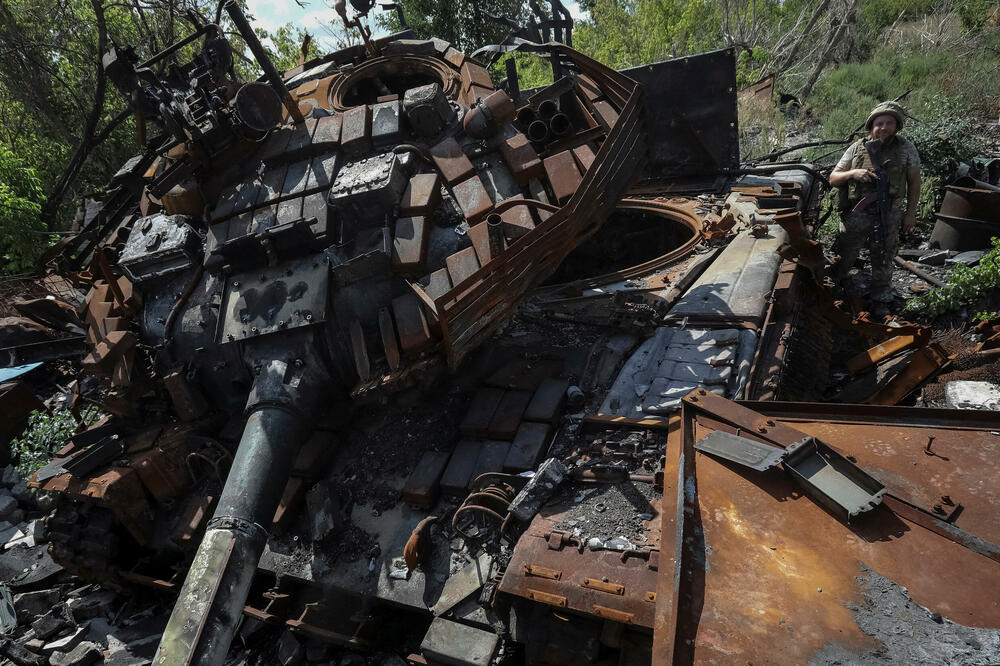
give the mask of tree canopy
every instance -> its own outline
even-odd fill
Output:
[[[934,78],[933,94],[959,99],[985,113],[996,113],[998,11],[995,0],[605,0],[585,0],[578,5],[588,14],[574,26],[574,47],[616,69],[729,46],[738,52],[738,83],[742,86],[774,74],[782,90],[824,106],[829,127],[846,125],[870,99],[893,96]],[[140,58],[149,57],[194,29],[194,21],[218,21],[237,51],[236,74],[244,80],[258,76],[249,58],[240,57],[244,46],[215,0],[0,0],[0,245],[0,272],[24,271],[45,246],[46,230],[65,229],[81,196],[103,186],[120,165],[138,150],[134,121],[122,96],[104,79],[100,56],[110,45],[135,46]],[[485,44],[502,42],[513,26],[526,23],[531,3],[513,0],[398,0],[410,27],[418,36],[443,38],[469,54]],[[270,33],[258,30],[279,69],[298,65],[306,32],[288,24]],[[550,69],[535,56],[514,53],[524,87],[546,82]],[[388,31],[401,27],[396,13],[380,11],[373,19]],[[307,47],[307,59],[320,54],[314,40]],[[345,33],[340,41],[345,45],[354,38]],[[953,54],[931,58],[929,51]],[[888,63],[864,70],[869,62]],[[922,100],[919,90],[911,99]]]

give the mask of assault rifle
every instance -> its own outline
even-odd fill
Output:
[[[864,143],[874,168],[876,189],[858,202],[852,212],[860,212],[865,210],[874,203],[877,207],[877,213],[872,232],[871,254],[872,264],[877,265],[882,262],[887,240],[888,217],[892,203],[889,191],[889,179],[886,167],[888,163],[883,161],[882,152],[882,144],[880,140],[875,139]]]

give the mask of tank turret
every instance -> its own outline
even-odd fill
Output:
[[[357,18],[345,21],[362,29],[364,44],[314,60],[282,75],[275,69],[236,2],[224,7],[264,74],[259,81],[238,81],[232,48],[217,25],[209,24],[143,63],[131,49],[114,49],[103,58],[107,73],[132,106],[145,140],[143,151],[117,175],[102,209],[63,250],[64,268],[80,268],[91,260],[97,272],[85,315],[90,345],[83,367],[106,378],[120,399],[116,437],[130,446],[151,400],[162,399],[195,434],[170,449],[173,463],[187,470],[168,491],[151,492],[141,473],[133,490],[145,503],[104,502],[126,528],[121,539],[133,548],[157,548],[166,542],[153,517],[164,500],[218,496],[200,509],[208,519],[154,663],[222,664],[299,448],[330,410],[359,397],[405,385],[430,365],[454,366],[506,320],[526,294],[552,273],[569,251],[598,229],[632,179],[642,138],[637,84],[559,44],[550,47],[565,76],[528,96],[514,83],[498,90],[484,66],[441,40],[416,40],[405,34],[372,40]],[[58,558],[81,564],[74,540],[67,537],[55,551]],[[200,40],[200,51],[187,63],[166,63]],[[52,468],[34,479],[39,488],[55,483],[61,468]],[[222,421],[229,424],[230,444],[215,442]],[[189,548],[171,551],[180,566],[191,556]],[[204,460],[211,461],[212,475],[200,474]],[[104,558],[90,568],[111,570]]]

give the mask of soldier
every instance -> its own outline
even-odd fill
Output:
[[[851,145],[837,164],[829,179],[832,186],[840,188],[842,217],[836,245],[840,259],[833,271],[834,281],[841,283],[855,262],[861,249],[867,241],[871,256],[872,276],[870,299],[884,305],[896,297],[891,285],[893,260],[898,249],[900,230],[909,231],[916,223],[916,212],[921,186],[919,154],[911,142],[896,133],[904,127],[904,109],[896,102],[882,102],[872,110],[865,125],[870,134]]]

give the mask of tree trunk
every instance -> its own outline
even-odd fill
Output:
[[[851,3],[844,18],[834,31],[821,54],[811,75],[808,81],[798,95],[800,102],[804,104],[808,98],[817,80],[831,58],[834,49],[839,43],[849,24],[853,22],[854,18],[860,0],[850,0]]]
[[[779,75],[793,62],[806,38],[808,37],[817,22],[826,11],[830,4],[830,0],[823,0],[816,8],[802,32],[785,54],[774,66],[770,73]]]
[[[96,144],[94,139],[98,123],[104,107],[106,88],[106,79],[102,63],[103,55],[108,47],[108,39],[103,0],[91,0],[98,32],[98,40],[96,70],[96,81],[94,101],[78,146],[62,175],[43,205],[40,216],[47,228],[53,229],[56,223],[55,216],[69,188],[92,149]]]

